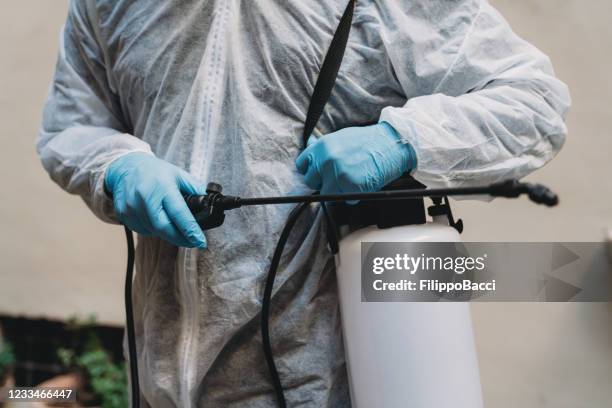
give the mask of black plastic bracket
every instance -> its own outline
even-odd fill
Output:
[[[462,219],[455,220],[453,216],[448,197],[444,196],[445,197],[431,197],[434,204],[433,206],[428,207],[428,214],[433,217],[443,215],[447,217],[450,226],[456,229],[460,233],[462,233],[464,229],[464,225]]]

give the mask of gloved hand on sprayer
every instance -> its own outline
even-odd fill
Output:
[[[311,188],[325,194],[365,192],[373,192],[378,191],[388,184],[416,167],[416,156],[411,146],[401,141],[399,135],[392,126],[384,121],[376,125],[363,127],[350,127],[329,134],[319,139],[311,135],[306,149],[299,156],[296,161],[296,166],[299,172],[305,175],[305,183]]]
[[[113,197],[113,202],[116,214],[121,223],[139,234],[158,236],[179,247],[193,247],[206,248],[206,240],[204,235],[184,201],[183,194],[205,195],[204,186],[199,183],[187,172],[148,153],[134,152],[120,157],[112,162],[106,171],[105,182],[106,189]]]

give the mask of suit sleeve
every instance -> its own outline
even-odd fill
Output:
[[[44,167],[54,181],[67,192],[79,195],[99,218],[108,222],[116,222],[112,202],[104,190],[104,173],[109,164],[118,157],[136,151],[152,153],[149,144],[129,134],[120,107],[102,42],[97,34],[94,9],[89,1],[73,0],[70,5],[68,17],[60,37],[59,55],[53,80],[44,108],[42,122],[37,141],[37,150]]]
[[[428,54],[418,68],[423,72],[440,72],[429,94],[410,98],[404,106],[384,108],[380,120],[389,122],[401,135],[403,141],[411,144],[417,155],[417,167],[413,174],[415,178],[430,187],[445,187],[491,183],[509,178],[521,178],[543,166],[555,156],[563,145],[567,132],[564,119],[571,103],[568,88],[555,76],[549,58],[533,46],[517,36],[499,13],[484,0],[471,2],[476,6],[469,19],[464,15],[450,27],[461,27],[466,19],[465,29],[437,30],[441,32],[454,32],[437,49],[435,54]],[[406,59],[395,58],[394,67],[396,71],[413,69],[406,65]],[[444,70],[435,70],[440,66],[444,66]]]

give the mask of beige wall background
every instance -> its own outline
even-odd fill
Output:
[[[65,194],[50,181],[40,165],[34,147],[42,106],[55,63],[59,31],[66,14],[67,0],[46,1],[23,0],[1,3],[0,8],[0,169],[3,182],[0,195],[0,314],[64,318],[77,312],[83,316],[94,312],[102,323],[119,324],[123,321],[122,291],[125,255],[123,229],[98,222],[78,198]],[[610,124],[612,117],[612,81],[609,74],[612,61],[612,2],[604,0],[492,0],[520,34],[551,56],[559,76],[568,83],[572,91],[574,105],[568,121],[570,135],[563,151],[550,165],[528,178],[552,186],[561,195],[562,203],[555,211],[533,206],[524,200],[496,201],[492,203],[462,202],[455,204],[454,210],[466,223],[465,239],[475,241],[601,241],[605,227],[612,227],[612,176]],[[473,310],[486,407],[612,407],[612,307],[608,304],[474,304]]]

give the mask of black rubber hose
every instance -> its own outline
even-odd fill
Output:
[[[261,317],[261,330],[263,351],[272,381],[279,408],[286,408],[286,402],[282,385],[277,368],[274,361],[270,339],[269,327],[270,313],[270,305],[275,278],[285,245],[292,230],[299,217],[308,206],[308,203],[303,203],[294,207],[288,217],[280,236],[275,249],[269,269],[263,295]]]
[[[125,300],[126,322],[126,326],[128,345],[129,363],[130,373],[132,408],[140,408],[140,392],[138,371],[136,342],[135,339],[135,329],[133,312],[132,293],[132,285],[134,273],[135,248],[133,234],[131,230],[124,226],[126,235],[128,252],[127,261],[127,267],[125,283],[125,291],[124,296]]]

